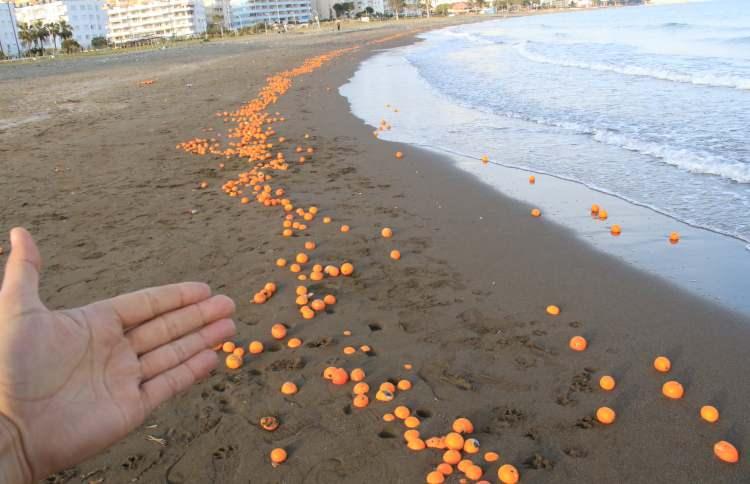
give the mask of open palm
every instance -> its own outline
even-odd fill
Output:
[[[80,462],[116,442],[138,426],[154,408],[207,375],[216,366],[217,358],[211,348],[234,334],[235,326],[230,317],[234,310],[234,303],[225,296],[212,296],[209,287],[200,283],[184,283],[147,289],[70,310],[49,311],[38,297],[38,283],[41,258],[31,236],[23,228],[11,231],[12,250],[7,263],[0,295],[0,428],[19,436],[19,465],[29,479],[37,479]]]

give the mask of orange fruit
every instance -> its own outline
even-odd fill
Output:
[[[395,154],[395,156],[398,160],[399,159],[403,158],[403,153],[399,151],[398,150]]]
[[[241,358],[244,356],[244,348],[240,347],[236,347],[232,354]]]
[[[272,416],[268,416],[266,417],[262,417],[259,422],[260,427],[267,431],[272,431],[276,430],[279,426],[279,422],[277,418]]]
[[[264,346],[262,342],[258,341],[253,341],[248,345],[248,350],[250,354],[259,354],[263,352],[264,350]]]
[[[337,369],[338,368],[334,367],[330,366],[330,367],[325,368],[323,372],[323,378],[328,380],[332,380]]]
[[[287,331],[286,327],[282,324],[278,323],[273,325],[271,329],[271,333],[274,338],[278,340],[280,340],[286,337]]]
[[[395,416],[394,415],[390,413],[387,413],[383,415],[383,420],[387,422],[392,422],[395,420]]]
[[[443,462],[454,465],[459,463],[461,460],[461,454],[458,450],[450,449],[443,453]]]
[[[593,204],[591,207],[590,212],[593,214],[598,214],[600,208],[597,204]]]
[[[304,286],[301,285],[296,287],[295,292],[298,296],[306,296],[308,293],[308,289]]]
[[[414,439],[410,440],[407,442],[407,446],[410,450],[419,451],[424,450],[426,446],[423,440],[418,438],[419,439]]]
[[[596,417],[599,422],[603,424],[610,424],[614,422],[616,417],[615,411],[608,407],[600,407],[596,412]]]
[[[610,391],[614,389],[616,385],[616,381],[615,380],[612,376],[606,375],[601,377],[599,383],[601,388],[606,391]]]
[[[505,464],[498,469],[498,478],[502,484],[515,484],[519,482],[520,477],[517,469],[513,465],[509,464]]]
[[[381,230],[381,236],[384,238],[390,238],[393,236],[393,232],[391,228],[386,227]]]
[[[231,342],[225,342],[222,346],[222,350],[227,353],[232,353],[236,347],[235,343]]]
[[[401,254],[400,251],[393,249],[390,253],[390,258],[394,260],[398,260],[401,258]]]
[[[585,338],[581,336],[575,336],[570,339],[569,346],[572,350],[580,352],[585,351],[587,347],[587,342]]]
[[[298,263],[294,263],[290,265],[290,271],[293,273],[297,273],[301,272],[302,268],[301,267]]]
[[[323,301],[326,305],[332,305],[336,304],[337,300],[335,296],[331,294],[328,294],[324,296]]]
[[[404,423],[407,428],[415,428],[419,427],[421,423],[419,419],[420,418],[418,418],[414,416],[408,416],[408,417],[404,419]]]
[[[483,155],[481,158],[482,163],[485,164],[489,163],[489,157],[487,155]]]
[[[713,406],[708,405],[701,407],[700,412],[701,418],[710,423],[716,423],[719,419],[719,411]]]
[[[289,348],[294,349],[300,347],[302,344],[302,340],[298,338],[292,338],[288,340],[287,345]]]
[[[410,440],[419,439],[420,437],[420,432],[417,430],[411,429],[404,432],[403,436],[406,442],[409,442]]]
[[[469,459],[463,459],[458,463],[457,467],[458,471],[465,473],[468,469],[471,466],[475,464]]]
[[[441,463],[436,466],[436,470],[445,476],[450,475],[453,473],[453,467],[449,464],[448,464],[444,462],[442,463]]]
[[[340,270],[341,274],[345,276],[348,276],[352,274],[354,270],[354,266],[350,263],[346,263],[342,264]]]
[[[541,212],[539,209],[535,208],[531,210],[531,215],[534,217],[539,217],[541,216]]]
[[[611,227],[611,231],[612,235],[620,235],[621,233],[621,229],[620,225],[616,224],[615,224]]]
[[[282,384],[281,389],[281,393],[285,394],[286,395],[292,395],[297,393],[298,389],[296,384],[292,382],[286,382]]]
[[[459,450],[463,449],[464,443],[464,439],[461,434],[455,432],[451,432],[445,436],[445,443],[447,448],[453,450]]]
[[[226,359],[225,362],[226,366],[231,369],[237,369],[241,367],[243,363],[243,362],[242,358],[234,354],[230,354]]]
[[[346,233],[350,231],[350,226],[345,224],[340,227],[340,231],[343,233]]]
[[[287,452],[282,448],[276,448],[271,451],[270,456],[271,461],[274,466],[278,466],[279,465],[287,460]]]
[[[673,243],[677,243],[680,239],[680,234],[677,232],[671,232],[669,236],[669,241]]]
[[[328,224],[331,223],[332,220],[331,217],[326,216],[326,217],[323,218],[323,222],[324,224]]]
[[[662,387],[662,393],[667,397],[671,399],[680,399],[684,396],[684,391],[683,387],[679,382],[675,381],[667,381]]]
[[[269,282],[264,285],[264,291],[269,294],[272,294],[276,292],[277,288],[276,284],[272,282]]]
[[[357,394],[353,399],[353,406],[357,408],[364,408],[368,406],[369,402],[369,398],[364,394]]]
[[[425,442],[427,446],[427,447],[437,449],[445,449],[444,439],[440,437],[430,437],[432,438],[428,438]]]
[[[307,296],[305,295],[300,295],[295,299],[295,303],[300,306],[303,306],[308,304],[309,300]]]
[[[353,393],[356,395],[369,393],[369,386],[367,383],[363,382],[358,382],[353,388]]]
[[[340,273],[340,269],[337,267],[329,265],[323,271],[331,277],[337,277]]]
[[[311,308],[316,311],[321,311],[325,310],[326,306],[323,300],[319,299],[315,299],[317,300],[313,300],[311,304]]]
[[[550,305],[546,307],[546,312],[551,315],[556,316],[560,314],[560,308],[554,305]]]
[[[445,480],[444,474],[438,471],[432,471],[426,476],[426,480],[427,484],[442,484],[446,481]]]
[[[302,264],[306,264],[309,260],[309,256],[306,254],[301,252],[297,254],[295,259],[297,263]]]
[[[736,448],[730,443],[726,441],[718,441],[714,446],[714,454],[721,460],[728,463],[737,463],[739,459],[739,454]]]
[[[267,300],[267,296],[263,292],[259,292],[255,294],[253,298],[253,302],[256,304],[264,304]]]
[[[475,481],[480,479],[484,472],[481,467],[480,467],[476,465],[470,465],[465,472],[466,477],[470,479]]]
[[[287,260],[283,258],[278,258],[276,261],[276,265],[281,268],[286,266],[287,262]]]
[[[478,440],[474,438],[470,438],[465,440],[463,449],[465,453],[471,454],[475,454],[479,452],[480,448],[480,444]]]
[[[376,394],[376,399],[379,401],[388,402],[393,400],[394,396],[393,392],[391,392],[387,390],[379,390]]]
[[[347,346],[343,348],[343,353],[346,355],[351,355],[356,353],[356,349],[354,347],[350,346]]]
[[[606,220],[608,217],[608,213],[606,210],[602,209],[600,209],[598,213],[599,219],[602,220]]]
[[[466,433],[466,434],[473,433],[474,429],[473,423],[469,419],[462,417],[455,419],[452,425],[453,431],[461,434]]]
[[[355,382],[361,382],[366,376],[366,375],[363,369],[359,368],[356,368],[350,371],[350,379]]]
[[[411,389],[412,387],[412,383],[408,380],[403,379],[398,382],[397,387],[399,390],[403,391],[407,391]]]
[[[394,392],[396,391],[396,388],[394,384],[390,382],[387,381],[382,383],[379,387],[379,390]]]
[[[533,175],[529,176],[529,182],[530,184],[534,184],[535,182],[535,177],[536,176]]]
[[[484,455],[484,460],[489,463],[490,462],[496,462],[501,457],[495,452],[486,452]]]
[[[349,381],[349,377],[347,371],[341,368],[337,368],[334,372],[333,376],[331,380],[333,384],[337,385],[341,385],[345,384]]]
[[[403,368],[407,370],[411,370],[413,367],[413,365],[408,363],[405,363],[403,366]]]
[[[409,408],[405,406],[397,406],[394,410],[393,412],[396,417],[403,420],[409,417],[411,413]]]
[[[656,370],[663,373],[669,372],[671,368],[671,362],[668,358],[663,356],[659,356],[654,360],[653,365]]]
[[[372,351],[371,347],[368,345],[361,345],[360,347],[360,351],[362,351],[364,353],[368,353]]]

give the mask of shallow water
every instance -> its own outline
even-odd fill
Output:
[[[511,196],[538,205],[547,217],[571,228],[596,247],[734,309],[750,312],[747,290],[750,285],[750,252],[745,247],[750,236],[750,166],[747,154],[750,118],[750,91],[738,86],[722,87],[577,67],[556,63],[528,61],[518,51],[529,43],[498,42],[497,37],[517,38],[525,32],[577,30],[569,25],[592,25],[613,16],[625,28],[650,14],[651,21],[667,25],[666,18],[685,19],[667,12],[695,6],[633,8],[541,16],[455,27],[425,34],[423,43],[386,52],[367,60],[341,92],[348,97],[354,114],[376,128],[383,118],[394,127],[380,137],[415,144],[452,155],[458,166]],[[607,206],[611,217],[605,222],[593,221],[587,211],[592,202]],[[702,110],[701,126],[692,128],[678,121],[688,115],[697,117]],[[670,231],[680,231],[683,242],[674,246],[665,241]],[[623,235],[615,239],[608,232],[614,222],[623,226]],[[739,59],[743,53],[728,48],[721,59]],[[543,174],[534,186],[527,184],[528,171]],[[706,164],[710,152],[713,165],[703,171],[686,162]],[[678,57],[681,45],[673,41],[666,50]],[[673,150],[680,163],[667,160],[666,146]],[[487,167],[477,160],[486,153],[494,162]],[[624,76],[605,84],[596,76]],[[601,58],[608,44],[592,49]],[[553,81],[570,88],[553,89]],[[638,33],[651,28],[641,22]],[[706,109],[705,102],[717,108],[716,112]],[[686,142],[694,145],[691,151],[681,144]],[[582,129],[587,122],[593,129]],[[714,3],[732,5],[732,1]]]

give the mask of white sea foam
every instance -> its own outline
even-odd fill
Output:
[[[522,42],[515,45],[518,54],[532,62],[604,72],[611,72],[630,76],[647,77],[667,81],[694,84],[692,85],[731,88],[750,91],[750,79],[736,76],[725,76],[708,73],[698,74],[688,74],[668,70],[629,65],[621,65],[578,61],[571,59],[559,58],[553,59],[529,50],[527,42]]]

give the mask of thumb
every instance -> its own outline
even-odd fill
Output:
[[[6,264],[4,276],[0,292],[7,295],[11,295],[26,302],[38,302],[39,273],[41,269],[41,257],[38,249],[30,233],[24,228],[16,227],[10,231],[11,251]]]

